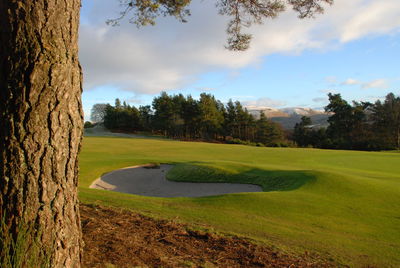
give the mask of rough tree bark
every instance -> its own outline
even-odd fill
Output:
[[[79,267],[81,256],[81,237],[77,195],[78,166],[77,157],[81,142],[83,123],[81,104],[81,70],[78,59],[78,35],[80,0],[0,0],[0,212],[1,222],[0,239],[1,257],[20,254],[37,258],[37,264],[54,267]],[[21,246],[21,235],[25,231],[30,233],[23,240]],[[19,265],[28,266],[27,260],[20,260]],[[12,263],[19,263],[14,257]],[[9,241],[10,237],[14,241],[14,245]]]

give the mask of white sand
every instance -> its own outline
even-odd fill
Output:
[[[166,173],[173,167],[170,165],[163,164],[158,168],[145,168],[145,166],[138,166],[130,167],[113,171],[104,175],[93,182],[90,188],[109,190],[119,192],[140,195],[158,197],[195,197],[219,195],[231,193],[250,192],[262,192],[262,188],[256,185],[246,184],[220,183],[200,183],[178,182],[168,181],[166,178]]]

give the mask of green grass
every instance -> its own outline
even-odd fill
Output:
[[[400,267],[400,155],[396,153],[343,151],[287,148],[264,148],[235,145],[225,145],[150,139],[136,139],[85,137],[83,149],[80,158],[80,198],[83,203],[100,203],[113,206],[123,207],[161,218],[169,218],[214,231],[244,236],[291,253],[315,252],[327,258],[332,258],[341,263],[359,267],[370,265],[389,267]],[[181,181],[217,181],[259,184],[265,192],[236,194],[197,198],[153,198],[89,189],[91,182],[102,174],[118,168],[145,163],[168,163],[177,164],[167,176],[171,179]]]
[[[297,189],[306,183],[311,182],[317,178],[312,172],[302,171],[264,170],[247,166],[235,167],[235,169],[230,168],[230,165],[226,165],[222,164],[216,165],[209,163],[193,163],[191,164],[177,164],[167,173],[167,179],[172,181],[191,182],[213,182],[236,183],[245,183],[258,185],[262,187],[263,191],[288,191]]]

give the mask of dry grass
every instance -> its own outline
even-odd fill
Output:
[[[190,230],[185,226],[171,221],[154,219],[127,211],[96,206],[81,205],[81,213],[84,238],[85,243],[83,263],[85,267],[137,267],[272,267],[332,267],[333,265],[314,256],[305,255],[296,257],[280,253],[266,247],[258,245],[237,237],[227,237],[206,232]]]

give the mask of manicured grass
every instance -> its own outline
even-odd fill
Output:
[[[379,267],[400,267],[400,157],[399,153],[342,151],[307,149],[279,148],[264,148],[236,145],[225,145],[150,139],[136,139],[85,137],[83,149],[80,158],[81,173],[80,178],[80,198],[83,203],[100,203],[127,208],[158,217],[165,217],[217,231],[245,236],[292,253],[311,251],[353,266],[375,265]],[[266,192],[235,194],[198,198],[153,198],[88,189],[92,181],[106,172],[123,167],[152,162],[178,164],[167,176],[172,179],[184,181],[221,181],[251,183],[261,185]]]
[[[315,180],[316,176],[312,172],[300,171],[265,170],[246,166],[232,168],[231,165],[220,164],[215,166],[210,164],[177,164],[167,173],[167,179],[172,181],[191,182],[214,182],[237,183],[245,183],[258,185],[262,187],[263,191],[285,191],[294,190],[300,187],[306,183]]]

